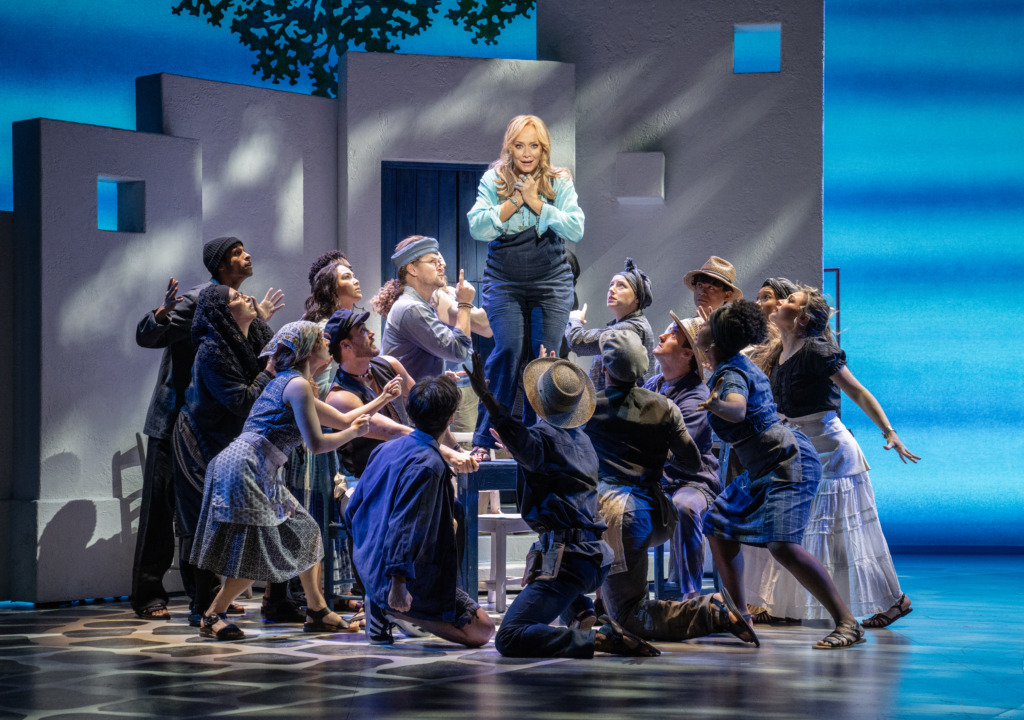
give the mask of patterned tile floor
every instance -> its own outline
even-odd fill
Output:
[[[1024,556],[897,556],[901,579],[916,611],[890,629],[869,632],[868,643],[846,651],[814,651],[810,645],[825,633],[824,627],[764,628],[761,649],[749,648],[725,636],[662,646],[660,658],[635,660],[599,656],[593,660],[505,660],[490,645],[478,650],[461,649],[436,640],[403,641],[393,648],[368,647],[361,635],[305,635],[298,626],[269,626],[258,622],[258,601],[245,601],[251,612],[239,622],[250,636],[240,644],[203,641],[184,622],[184,603],[176,599],[171,623],[136,619],[125,602],[77,604],[49,610],[6,604],[0,612],[0,718],[199,718],[212,717],[391,718],[527,718],[538,720],[662,717],[745,718],[1024,718],[1024,644],[1017,620],[1024,598]]]

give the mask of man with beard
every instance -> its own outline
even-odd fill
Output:
[[[326,402],[342,413],[366,404],[364,398],[377,396],[388,381],[397,376],[403,377],[403,396],[383,408],[372,416],[369,433],[348,443],[339,450],[345,472],[356,477],[361,476],[371,451],[383,442],[407,435],[414,430],[406,410],[405,401],[415,381],[397,358],[382,355],[374,342],[374,334],[365,326],[370,313],[342,309],[334,313],[323,331],[328,338],[330,353],[339,366]],[[447,433],[442,438],[441,451],[446,461],[460,472],[473,472],[477,467],[468,454],[452,449],[448,444],[454,445],[452,438]]]
[[[466,362],[472,347],[470,317],[475,288],[464,280],[464,272],[460,271],[456,290],[457,312],[455,327],[450,327],[441,321],[429,300],[437,289],[447,287],[446,266],[436,239],[422,236],[411,236],[398,244],[391,260],[397,271],[397,280],[388,281],[370,303],[374,310],[387,318],[382,338],[384,352],[397,358],[417,382],[443,374],[445,361]]]

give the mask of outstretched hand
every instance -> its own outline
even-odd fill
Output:
[[[279,310],[285,306],[283,300],[284,294],[283,290],[276,290],[276,293],[272,287],[267,291],[263,300],[256,304],[256,310],[259,317],[262,321],[266,322]]]
[[[587,303],[584,303],[582,307],[578,310],[570,311],[570,320],[577,320],[583,325],[587,324],[585,317],[587,310]]]
[[[921,458],[910,452],[902,442],[895,431],[892,431],[887,438],[887,443],[884,447],[885,450],[895,449],[904,464],[906,464],[908,460],[912,463],[916,464]]]
[[[720,401],[720,392],[724,379],[723,377],[719,377],[707,400],[697,404],[697,409],[714,412],[713,405],[717,406]]]
[[[472,356],[472,367],[463,364],[462,366],[471,385],[475,393],[481,398],[487,395],[491,395],[486,378],[485,378],[482,358],[478,352],[474,352]]]
[[[170,277],[163,301],[160,306],[154,313],[158,321],[164,320],[171,310],[173,310],[176,306],[183,298],[177,295],[179,284],[174,277]]]

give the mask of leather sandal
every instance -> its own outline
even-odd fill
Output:
[[[887,627],[897,620],[909,614],[914,610],[905,594],[901,595],[894,605],[888,611],[875,614],[861,622],[862,626],[866,628],[875,629],[883,628]],[[887,614],[894,609],[898,611],[896,615]]]
[[[199,633],[201,637],[211,638],[220,641],[231,641],[243,639],[245,636],[244,632],[234,624],[227,623],[227,616],[225,612],[224,614],[206,615],[202,616],[202,623]],[[226,622],[225,626],[219,630],[214,630],[214,626],[221,621]]]
[[[596,630],[609,642],[609,648],[603,651],[616,655],[635,657],[655,657],[660,655],[661,651],[649,642],[627,631],[609,616],[603,615],[596,621],[602,625]]]
[[[723,587],[720,592],[721,600],[711,595],[710,602],[715,631],[727,631],[744,642],[753,643],[756,648],[760,646],[759,640],[752,626],[745,616],[739,610],[727,591]],[[736,620],[731,619],[732,614],[736,616]]]
[[[303,626],[303,632],[335,632],[350,630],[350,623],[346,621],[339,615],[339,622],[335,624],[324,622],[324,619],[333,612],[328,606],[318,610],[307,609],[306,614],[310,619],[305,622]]]
[[[852,626],[841,623],[828,635],[813,646],[814,649],[844,649],[865,642],[863,627],[858,623]]]
[[[149,620],[171,620],[171,615],[165,603],[158,600],[134,611],[139,618]]]

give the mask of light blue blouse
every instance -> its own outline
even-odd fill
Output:
[[[536,225],[538,234],[542,234],[549,229],[566,241],[578,242],[582,239],[584,231],[584,212],[580,209],[573,181],[568,177],[556,177],[553,184],[556,199],[552,202],[542,195],[543,208],[539,218],[525,204],[504,223],[499,219],[500,206],[503,201],[499,198],[496,187],[498,175],[494,169],[489,169],[482,178],[478,188],[477,201],[468,213],[471,236],[480,241],[492,241],[504,233],[515,234]]]

